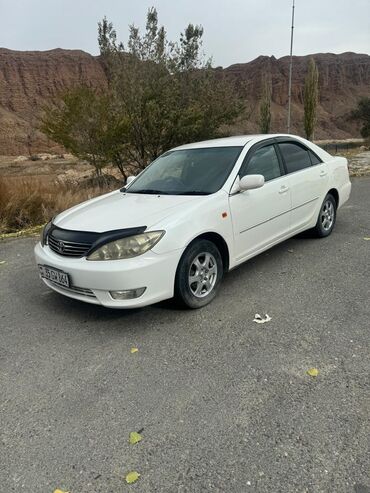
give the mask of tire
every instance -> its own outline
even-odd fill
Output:
[[[320,209],[320,210],[316,225],[312,230],[315,236],[322,238],[330,235],[334,227],[336,220],[337,205],[335,198],[331,194],[327,194]]]
[[[180,260],[177,270],[175,282],[175,299],[181,306],[192,309],[198,309],[210,303],[216,296],[223,274],[224,269],[221,255],[215,244],[208,240],[201,239],[193,241],[185,251]]]

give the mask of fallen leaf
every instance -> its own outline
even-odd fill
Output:
[[[135,482],[139,479],[140,475],[137,471],[131,471],[126,475],[125,479],[128,484],[131,484]]]
[[[69,493],[69,492],[58,489],[57,489],[53,492],[56,493]]]
[[[141,441],[142,440],[142,436],[139,433],[135,432],[131,432],[129,436],[129,443],[133,445]]]
[[[259,324],[263,324],[267,322],[271,321],[271,317],[267,314],[266,313],[264,317],[263,318],[260,314],[256,314],[253,321]]]
[[[3,265],[7,263],[4,259],[3,261],[0,261],[0,265]]]
[[[363,239],[366,241],[370,241],[370,237],[364,237]]]
[[[290,253],[294,253],[294,251],[295,250],[291,249],[286,250]]]
[[[309,368],[311,369],[307,370],[307,374],[312,377],[317,377],[319,373],[318,369],[314,368]]]
[[[138,348],[134,347],[135,348],[131,348],[131,354],[133,354],[139,351]]]

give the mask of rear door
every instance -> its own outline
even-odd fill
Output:
[[[236,261],[241,262],[261,250],[276,242],[288,234],[290,227],[290,219],[291,199],[288,179],[285,175],[281,159],[278,154],[274,140],[270,139],[252,147],[248,153],[240,169],[239,179],[248,174],[262,174],[265,178],[265,184],[261,188],[237,193],[230,196],[230,208],[232,216],[234,232],[235,253]]]
[[[302,229],[311,223],[317,214],[317,210],[328,188],[328,176],[326,164],[308,148],[303,144],[293,139],[282,138],[278,138],[278,147],[283,160],[291,191],[292,208],[291,215],[291,225],[293,231]]]

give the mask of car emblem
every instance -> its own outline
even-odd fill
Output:
[[[65,245],[63,241],[59,241],[58,245],[58,249],[59,253],[63,253],[64,251]]]

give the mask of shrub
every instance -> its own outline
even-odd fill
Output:
[[[351,116],[352,119],[362,122],[362,126],[360,131],[363,138],[366,139],[368,144],[370,143],[370,97],[363,97],[358,101],[356,109],[352,111]]]
[[[113,188],[118,188],[110,186],[101,187],[97,186],[83,187],[80,185],[54,181],[47,176],[43,177],[0,177],[0,233],[8,233],[42,224],[58,213],[83,201],[109,191]]]

